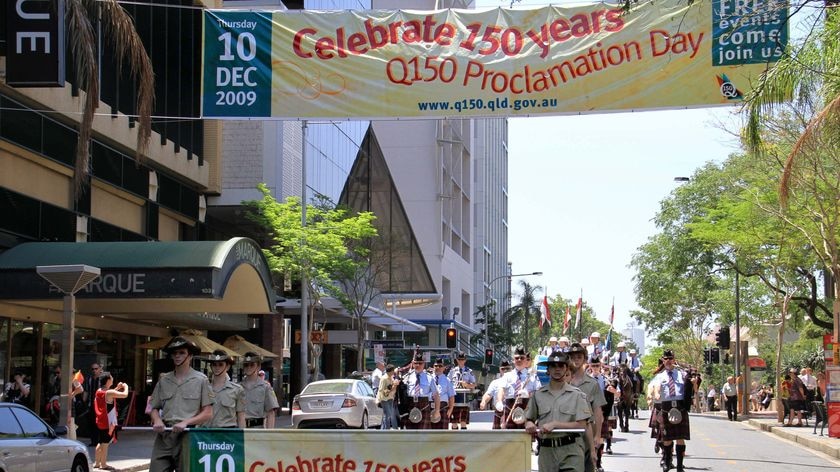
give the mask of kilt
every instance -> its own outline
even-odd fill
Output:
[[[404,425],[406,429],[431,429],[432,424],[430,420],[433,404],[426,398],[419,398],[416,400],[412,400],[411,405],[409,409],[416,407],[422,411],[422,418],[420,422],[416,423],[412,423],[408,418],[407,414]]]
[[[525,424],[517,424],[512,421],[512,417],[511,412],[514,408],[514,404],[526,411],[529,399],[530,398],[520,398],[517,404],[515,399],[506,399],[505,401],[504,416],[502,420],[500,420],[500,424],[505,418],[508,419],[504,429],[525,429]]]
[[[493,424],[492,429],[496,430],[501,429],[501,423],[502,413],[497,411],[494,408],[493,412],[494,410]]]
[[[659,408],[658,404],[652,404],[650,411],[649,423],[648,426],[651,430],[650,437],[658,440],[659,436],[659,426],[657,416],[658,408]]]
[[[448,401],[440,401],[440,405],[441,419],[436,423],[430,423],[430,428],[435,430],[444,429],[448,429],[449,425],[449,418],[446,414],[448,407]],[[430,411],[432,406],[434,406],[430,404]]]
[[[611,438],[612,436],[612,431],[610,423],[605,416],[601,429],[600,436],[600,437],[605,439],[607,438]]]
[[[690,427],[689,412],[681,407],[678,408],[682,414],[682,421],[678,424],[673,424],[668,421],[668,410],[671,408],[666,404],[664,408],[660,408],[655,411],[657,418],[659,433],[658,439],[661,441],[670,441],[679,439],[690,440]]]
[[[454,406],[453,413],[451,419],[451,423],[461,423],[470,424],[470,410],[469,406]]]

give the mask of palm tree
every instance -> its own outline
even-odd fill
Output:
[[[529,347],[529,332],[531,321],[531,315],[539,316],[539,310],[538,303],[535,296],[535,291],[542,290],[541,286],[529,284],[526,280],[520,280],[519,283],[522,290],[518,304],[514,306],[509,310],[505,319],[505,327],[510,331],[521,333],[522,344],[526,352],[530,352]]]
[[[154,102],[154,77],[151,61],[136,30],[132,19],[116,0],[66,0],[66,12],[69,48],[73,56],[76,85],[86,92],[76,151],[74,182],[75,196],[79,199],[80,191],[89,174],[90,145],[93,117],[99,105],[99,67],[97,55],[98,44],[95,23],[101,23],[103,35],[110,43],[117,56],[116,64],[121,68],[123,64],[128,66],[131,76],[138,84],[137,104],[138,120],[137,141],[135,159],[139,163],[148,147],[151,135],[151,114]]]

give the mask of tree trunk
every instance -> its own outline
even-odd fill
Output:
[[[777,408],[777,415],[779,422],[784,422],[784,410],[781,398],[781,361],[786,319],[788,311],[788,304],[792,294],[785,294],[782,305],[781,316],[781,322],[779,328],[777,343],[777,349],[775,363],[775,396],[778,401],[776,402]]]

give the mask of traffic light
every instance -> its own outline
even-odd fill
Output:
[[[492,364],[493,360],[493,353],[494,355],[493,349],[487,349],[485,350],[484,359],[484,364],[487,365]]]
[[[730,357],[729,353],[725,353],[724,358],[723,360],[724,364],[730,364]]]
[[[724,349],[729,349],[730,343],[730,331],[729,326],[722,326],[719,331],[715,334],[716,344],[719,348]]]
[[[704,356],[704,363],[706,364],[710,364],[711,362],[711,353],[709,348],[704,348],[703,352]]]
[[[710,363],[713,364],[719,364],[720,362],[720,350],[717,348],[714,348],[710,349]]]
[[[452,349],[457,348],[457,330],[454,328],[448,328],[446,331],[446,347]]]

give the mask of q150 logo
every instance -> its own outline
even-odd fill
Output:
[[[729,100],[741,100],[743,97],[743,95],[724,73],[716,77],[719,87],[721,94]]]

